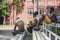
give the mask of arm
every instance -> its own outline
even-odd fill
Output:
[[[15,23],[14,31],[16,31],[16,29],[17,25]]]
[[[37,20],[36,28],[37,27],[39,26],[39,20]]]
[[[35,19],[35,27],[38,27],[39,21],[40,20]]]

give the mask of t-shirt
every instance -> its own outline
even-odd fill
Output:
[[[37,25],[39,25],[39,16],[37,15],[34,19],[34,23],[35,27]]]
[[[29,21],[29,24],[33,24],[31,25],[36,26],[36,24],[37,24],[39,20],[38,16]]]
[[[17,19],[16,22],[17,23],[18,22],[23,20],[21,19]]]

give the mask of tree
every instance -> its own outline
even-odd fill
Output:
[[[7,14],[8,16],[9,12],[7,12],[7,4],[6,0],[0,0],[0,4],[1,2],[0,7],[0,14],[1,20],[3,16],[4,20],[4,24],[5,22],[5,18]]]
[[[9,12],[7,12],[7,6],[8,2],[7,4],[6,0],[2,0],[2,4],[1,9],[2,7],[1,11],[2,9],[2,16],[5,16],[9,14]]]
[[[24,4],[25,0],[13,0],[13,5],[15,5],[17,10],[16,9],[16,14],[21,13],[24,8]]]

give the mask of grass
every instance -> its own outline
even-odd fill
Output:
[[[59,35],[60,37],[60,28],[58,28],[57,31],[57,35]]]
[[[52,28],[48,29],[59,36],[60,36],[60,27],[59,29],[58,27],[56,32],[56,27],[51,27]]]

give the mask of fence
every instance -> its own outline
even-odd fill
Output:
[[[43,32],[49,39],[50,40],[60,40],[60,36],[57,35],[48,29],[48,25],[46,24],[42,25],[45,26],[43,28]]]

